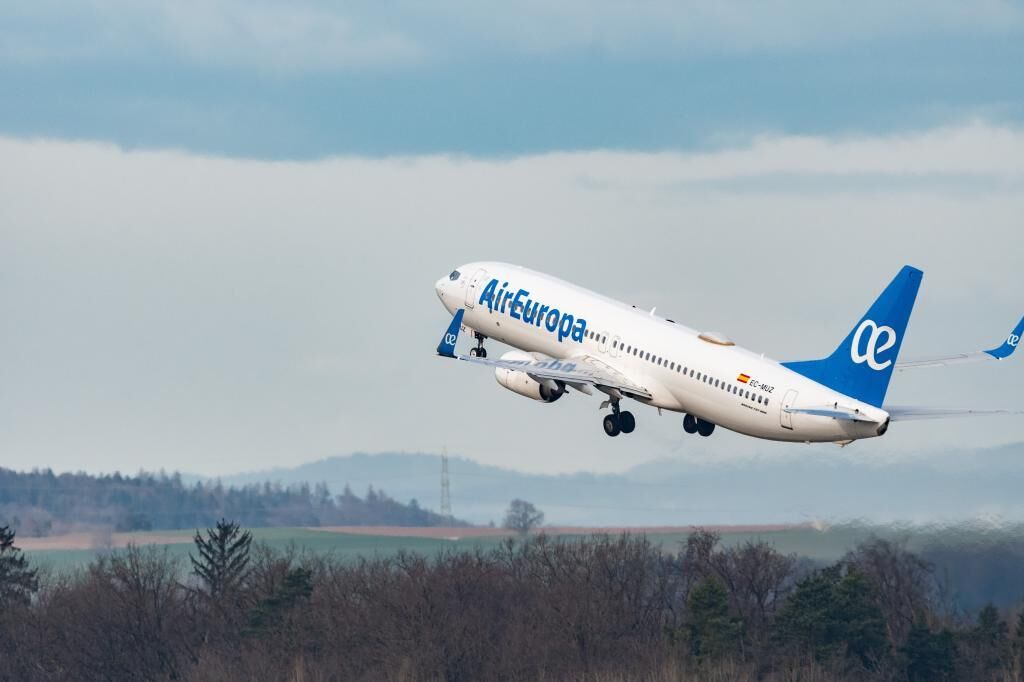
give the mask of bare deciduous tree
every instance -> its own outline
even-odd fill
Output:
[[[887,638],[887,618],[901,618],[898,611],[883,617],[876,579],[859,566],[888,566],[886,549],[870,543],[836,564],[813,573],[792,590],[793,560],[756,541],[721,547],[715,534],[698,532],[678,556],[639,535],[509,539],[493,550],[450,548],[431,556],[409,552],[356,559],[253,545],[239,607],[226,619],[180,582],[190,567],[163,550],[130,548],[99,557],[83,571],[40,573],[40,590],[24,605],[0,610],[0,679],[175,679],[204,680],[301,679],[722,679],[928,679],[989,680],[1014,675],[1012,643],[1004,612],[989,607],[974,621],[933,628],[936,595],[924,596],[925,613],[904,647]]]
[[[795,585],[797,557],[782,554],[766,542],[749,540],[736,547],[719,548],[719,534],[699,529],[688,538],[682,561],[692,585],[694,581],[716,580],[727,588],[731,607],[744,624],[744,643],[750,645],[764,641],[769,619]]]
[[[505,528],[511,529],[523,534],[527,534],[532,529],[542,524],[544,519],[544,514],[540,511],[530,502],[519,499],[514,499],[510,504],[506,513],[503,524]]]
[[[875,584],[879,594],[881,608],[885,616],[890,640],[898,645],[903,644],[915,623],[925,617],[936,589],[931,565],[916,555],[907,550],[905,543],[878,538],[860,544],[845,556],[844,562],[853,566]]]

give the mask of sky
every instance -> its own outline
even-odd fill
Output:
[[[705,463],[755,457],[829,456],[818,449],[756,441],[719,430],[710,440],[684,436],[679,416],[638,408],[638,430],[627,439],[603,436],[597,399],[574,396],[546,406],[501,390],[487,371],[438,359],[432,352],[448,321],[431,284],[467,260],[506,260],[542,270],[702,329],[714,329],[778,360],[812,359],[830,353],[902,264],[923,268],[926,277],[902,352],[909,357],[997,346],[1024,312],[1020,278],[1024,264],[1024,3],[749,2],[520,2],[356,3],[116,0],[0,4],[0,467],[98,471],[177,470],[211,475],[283,466],[356,451],[448,451],[483,462],[533,472],[618,471],[665,456]],[[1023,408],[1024,359],[895,375],[888,399],[901,404]],[[897,460],[931,448],[992,446],[1024,439],[1024,421],[995,418],[895,425],[885,437],[852,445],[867,458]]]

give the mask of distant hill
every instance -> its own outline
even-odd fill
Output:
[[[545,512],[548,523],[574,525],[664,525],[863,521],[873,523],[903,521],[924,523],[982,519],[997,521],[1024,521],[1024,442],[988,449],[947,451],[895,456],[853,446],[848,448],[795,446],[793,455],[726,461],[667,459],[646,463],[617,475],[574,474],[557,476],[526,474],[454,457],[450,459],[451,496],[455,514],[474,523],[499,522],[510,499],[518,497],[532,501]],[[335,491],[348,485],[357,492],[373,485],[400,500],[417,499],[426,507],[437,507],[440,493],[440,460],[437,455],[382,453],[334,457],[294,467],[224,477],[225,483],[244,484],[262,480],[280,481],[285,484],[326,482]]]
[[[110,528],[120,531],[172,529],[206,527],[225,517],[250,527],[283,526],[367,525],[414,526],[463,525],[462,521],[454,521],[422,508],[413,499],[404,504],[370,487],[362,497],[342,485],[340,494],[334,496],[328,486],[299,483],[285,485],[260,481],[224,486],[218,482],[185,483],[180,475],[151,474],[95,476],[83,473],[55,474],[49,470],[22,473],[0,468],[0,525],[11,525],[23,536],[35,536],[86,528]]]

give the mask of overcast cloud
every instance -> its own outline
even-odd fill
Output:
[[[705,441],[683,436],[680,416],[639,409],[637,433],[625,440],[602,435],[597,400],[575,395],[552,406],[534,403],[500,389],[489,372],[434,357],[433,350],[448,321],[431,284],[455,266],[474,259],[502,259],[543,270],[703,329],[723,330],[743,345],[782,360],[813,358],[829,353],[901,265],[911,262],[927,273],[903,353],[910,355],[972,350],[997,344],[1024,312],[1019,276],[1024,269],[1024,129],[979,120],[901,135],[764,136],[713,152],[632,153],[609,151],[520,155],[505,159],[442,155],[365,158],[350,156],[303,162],[236,160],[183,152],[127,151],[114,145],[0,137],[0,369],[0,444],[5,466],[130,471],[163,467],[209,474],[290,464],[357,450],[449,450],[489,463],[535,471],[618,470],[664,455],[705,461],[746,456],[798,456],[802,446],[768,444],[722,432]],[[1020,408],[1024,357],[1009,362],[896,375],[889,397],[893,403]],[[1022,439],[1019,418],[896,425],[885,438],[853,445],[865,458],[898,457],[922,448],[991,445]]]
[[[788,0],[721,2],[656,0],[639,4],[617,0],[583,0],[504,2],[460,0],[332,3],[314,0],[284,3],[260,0],[87,0],[71,3],[54,0],[41,0],[31,3],[13,3],[0,8],[0,55],[17,61],[114,60],[132,56],[152,59],[161,55],[207,65],[258,67],[269,74],[404,65],[425,61],[462,61],[492,50],[543,55],[564,51],[595,50],[633,58],[773,51],[893,38],[911,39],[934,35],[1007,35],[1024,28],[1024,11],[1016,2],[985,0],[968,4],[947,0],[918,0],[896,3],[871,0],[853,5],[835,0],[810,3]]]
[[[995,0],[882,2],[706,1],[481,2],[468,0],[357,2],[246,0],[39,0],[28,3],[0,3],[0,135],[106,141],[129,148],[176,149],[244,158],[305,159],[347,155],[459,154],[513,157],[556,151],[620,150],[624,151],[705,150],[766,133],[821,136],[910,134],[978,119],[1009,125],[1024,125],[1024,3]]]

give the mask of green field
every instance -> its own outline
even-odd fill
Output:
[[[1003,534],[973,529],[900,529],[888,527],[840,526],[823,530],[801,527],[772,531],[722,533],[722,543],[728,546],[750,540],[765,540],[784,553],[792,553],[818,561],[834,561],[857,544],[873,536],[905,539],[912,550],[934,543],[961,544],[980,542]],[[280,551],[291,547],[297,550],[332,555],[343,560],[389,556],[403,550],[429,555],[451,548],[468,550],[493,548],[505,540],[496,537],[466,538],[458,540],[326,532],[301,528],[261,528],[252,530],[255,541]],[[26,550],[26,555],[38,566],[61,571],[87,565],[98,554],[96,549]],[[675,552],[686,539],[687,532],[648,534],[649,539],[669,552]],[[169,544],[154,542],[153,534],[144,534],[147,543],[165,546],[170,554],[185,559],[194,546],[190,542]],[[174,539],[191,537],[193,530],[163,532],[160,536]],[[1005,533],[1017,534],[1015,529]]]

